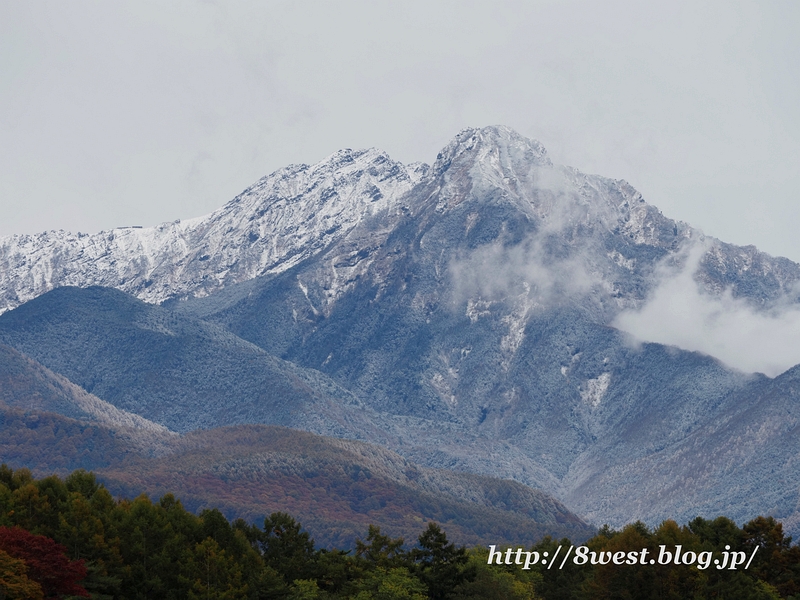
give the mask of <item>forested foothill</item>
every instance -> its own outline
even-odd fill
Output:
[[[800,598],[800,548],[783,534],[782,525],[770,517],[759,517],[740,527],[724,516],[711,520],[697,518],[683,526],[668,520],[652,530],[638,521],[617,531],[604,527],[585,544],[594,553],[649,550],[654,556],[662,544],[671,548],[680,544],[685,552],[743,551],[749,555],[758,547],[749,569],[698,569],[696,565],[631,565],[566,563],[562,570],[537,564],[525,571],[518,565],[487,564],[489,552],[485,545],[468,548],[451,543],[442,527],[433,522],[419,524],[421,532],[412,544],[383,534],[378,526],[370,526],[350,549],[321,549],[293,516],[277,511],[256,525],[239,518],[231,522],[216,508],[192,514],[170,493],[154,502],[144,494],[132,500],[115,498],[91,473],[78,469],[63,479],[55,475],[37,479],[27,470],[0,465],[0,597],[11,599],[87,597],[98,599],[172,598],[261,599],[278,598],[433,599],[496,598],[500,599],[697,598],[729,598],[744,599]],[[569,546],[572,542],[545,537],[528,549],[552,556],[558,545]]]

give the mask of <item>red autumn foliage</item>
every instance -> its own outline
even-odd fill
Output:
[[[45,536],[35,535],[19,527],[0,527],[0,549],[12,556],[24,561],[28,569],[27,577],[41,585],[45,599],[60,598],[67,595],[89,597],[89,593],[77,583],[85,577],[87,573],[83,560],[70,561],[66,554],[66,547]]]

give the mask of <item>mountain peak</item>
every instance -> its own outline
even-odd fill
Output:
[[[533,165],[548,166],[552,164],[543,145],[536,140],[526,138],[507,126],[497,125],[480,128],[466,128],[459,132],[438,155],[433,168],[434,172],[440,173],[454,165],[466,160],[472,162],[483,162],[488,155],[495,154],[497,164],[513,168],[523,165],[528,168]]]
[[[609,235],[626,245],[642,245],[673,253],[691,233],[690,228],[665,217],[628,184],[552,164],[543,145],[505,126],[462,129],[441,151],[432,167],[419,163],[403,165],[378,149],[341,149],[315,164],[290,165],[263,178],[210,215],[150,228],[122,228],[90,235],[56,232],[0,238],[0,314],[58,286],[112,286],[153,304],[169,298],[204,297],[226,286],[288,270],[340,242],[350,244],[342,263],[351,267],[364,246],[379,248],[383,242],[373,235],[378,229],[382,237],[406,216],[426,213],[434,220],[458,207],[454,218],[464,219],[462,238],[480,235],[484,243],[517,222],[527,232],[527,222],[565,243],[583,247],[594,239],[600,249]],[[484,208],[495,204],[497,219],[479,218]],[[633,265],[629,258],[617,258],[621,265]],[[726,255],[723,264],[734,259]]]

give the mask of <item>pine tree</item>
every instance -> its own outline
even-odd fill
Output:
[[[314,549],[314,543],[307,532],[303,531],[301,525],[286,513],[276,512],[265,519],[264,530],[260,535],[259,543],[265,563],[281,574],[288,585],[297,580],[314,579],[314,565],[317,555]]]
[[[473,580],[476,575],[475,568],[468,565],[469,562],[465,547],[457,547],[452,543],[448,542],[446,535],[436,523],[431,522],[419,538],[419,547],[411,550],[411,558],[416,562],[416,572],[418,576],[427,586],[429,595],[432,600],[444,600],[452,596],[455,587],[464,582]]]

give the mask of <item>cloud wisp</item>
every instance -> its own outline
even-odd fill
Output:
[[[758,372],[774,377],[800,362],[800,306],[787,304],[771,310],[757,310],[743,299],[733,297],[729,290],[718,296],[703,292],[694,278],[706,248],[700,243],[690,250],[683,266],[678,269],[663,269],[660,274],[660,281],[643,307],[637,310],[623,311],[611,324],[640,340],[675,346],[686,350],[697,351],[713,356],[731,367],[746,372]]]
[[[450,263],[449,271],[452,278],[454,300],[458,303],[474,297],[487,301],[496,301],[524,296],[537,304],[549,306],[567,297],[588,292],[593,282],[579,257],[555,260],[541,247],[540,240],[534,239],[512,247],[505,247],[502,243],[497,242],[481,247]]]

